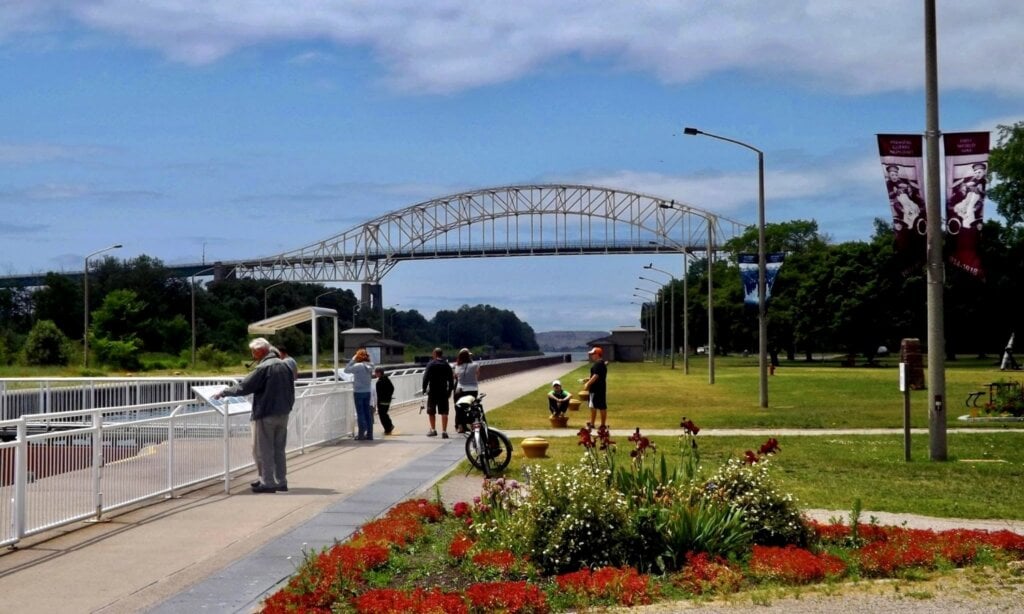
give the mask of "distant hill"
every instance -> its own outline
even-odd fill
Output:
[[[609,331],[550,331],[535,333],[535,337],[541,351],[550,351],[557,352],[587,349],[587,342],[610,335]]]

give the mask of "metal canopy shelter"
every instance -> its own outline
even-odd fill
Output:
[[[318,353],[318,343],[317,318],[322,317],[330,317],[333,322],[333,376],[337,381],[338,373],[339,353],[338,342],[339,332],[337,314],[336,310],[322,307],[304,307],[252,323],[248,325],[248,333],[254,335],[264,334],[272,335],[283,329],[307,322],[312,322],[312,377],[315,381],[317,375]]]

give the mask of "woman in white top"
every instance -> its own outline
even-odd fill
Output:
[[[465,395],[477,396],[479,389],[478,378],[480,365],[472,360],[472,355],[468,348],[462,348],[457,355],[454,373],[456,383],[455,390],[456,412],[456,432],[463,433],[467,428],[466,417],[458,411],[458,399]]]

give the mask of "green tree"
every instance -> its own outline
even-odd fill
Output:
[[[132,337],[138,337],[137,332],[141,323],[140,317],[146,307],[145,303],[139,299],[138,295],[132,290],[121,289],[109,293],[103,300],[102,307],[93,313],[91,323],[91,332],[94,336],[122,340]]]
[[[39,320],[30,331],[23,350],[25,363],[31,365],[65,365],[69,362],[70,356],[69,342],[67,337],[63,334],[52,320]]]
[[[997,129],[999,135],[996,147],[990,151],[990,169],[995,183],[987,192],[987,196],[997,204],[997,210],[1011,226],[1020,225],[1024,220],[1024,122],[1019,122],[1011,126],[999,125]]]
[[[32,301],[34,305],[35,316],[37,320],[51,320],[67,337],[78,339],[82,337],[83,329],[83,290],[81,281],[58,273],[50,272],[44,278],[44,286],[37,289],[32,294]],[[91,298],[96,298],[91,292]]]

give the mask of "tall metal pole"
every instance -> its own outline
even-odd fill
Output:
[[[764,163],[763,151],[747,143],[730,138],[710,133],[691,127],[685,127],[684,134],[690,135],[702,135],[741,146],[756,153],[758,157],[759,181],[758,220],[758,290],[759,346],[759,387],[760,405],[763,409],[768,407],[767,321],[766,316],[766,263],[765,218]]]
[[[929,406],[929,440],[930,458],[934,461],[947,461],[944,353],[944,310],[943,299],[944,268],[942,256],[942,242],[939,173],[939,114],[938,95],[936,13],[935,0],[925,0],[925,53],[927,190],[926,195],[927,225],[927,320],[929,386],[932,400]]]
[[[263,320],[267,319],[268,315],[268,295],[269,289],[286,283],[286,281],[280,281],[266,287],[264,290],[264,297],[263,304],[264,308],[263,313]]]
[[[88,329],[89,327],[89,288],[88,284],[89,276],[89,259],[98,254],[115,249],[121,248],[123,244],[115,244],[88,254],[84,259],[83,272],[83,282],[84,286],[83,291],[84,311],[83,346],[83,367],[88,369],[89,357]]]
[[[708,256],[707,261],[708,295],[707,294],[708,330],[708,346],[707,350],[708,362],[708,370],[709,384],[715,384],[715,370],[714,359],[715,355],[714,334],[713,297],[713,260],[714,238],[714,229],[713,224],[709,218],[708,223],[707,252]]]
[[[639,290],[645,290],[653,293],[656,307],[659,311],[655,326],[655,337],[657,341],[661,364],[665,364],[664,352],[665,348],[664,313],[664,298],[663,289],[659,283],[641,276],[638,279],[659,285],[656,291],[647,290],[642,288],[636,288]],[[660,327],[662,335],[658,336],[657,332]]]
[[[650,290],[645,288],[635,287],[635,290],[650,294],[653,298],[652,306],[650,313],[652,314],[651,339],[650,345],[651,349],[652,361],[656,360],[654,354],[657,350],[656,347],[657,339],[658,323],[656,318],[657,298],[657,294]],[[640,298],[646,300],[646,297],[637,296]]]
[[[759,399],[761,408],[768,408],[768,340],[766,310],[766,243],[765,228],[766,224],[765,215],[764,159],[763,152],[757,149],[759,180],[758,231],[758,311],[759,333]]]
[[[669,286],[669,290],[671,294],[670,307],[670,342],[671,368],[675,370],[676,360],[675,332],[676,328],[675,294],[674,287],[676,279],[672,274],[668,272],[653,266],[653,262],[643,267],[646,269],[655,271],[666,275],[672,280]],[[647,279],[642,277],[640,279]]]
[[[689,375],[689,335],[688,312],[688,247],[683,251],[683,365],[684,375]]]

